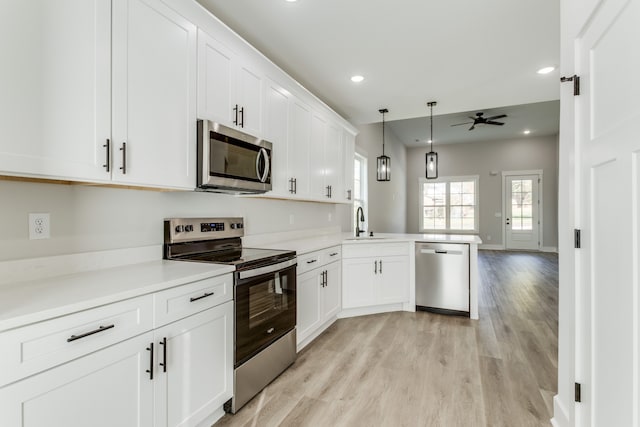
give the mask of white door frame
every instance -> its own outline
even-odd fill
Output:
[[[538,209],[538,218],[539,222],[538,231],[538,242],[539,240],[538,250],[542,250],[543,246],[543,170],[538,169],[536,170],[502,171],[502,192],[501,196],[502,200],[502,209],[501,213],[502,227],[502,249],[506,249],[506,240],[507,226],[505,220],[506,213],[507,211],[505,194],[507,177],[511,176],[528,175],[537,175],[539,180],[538,187],[538,196],[539,200]]]

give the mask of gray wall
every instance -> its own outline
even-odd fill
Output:
[[[543,137],[531,137],[512,140],[505,140],[476,143],[452,144],[441,144],[435,148],[439,157],[439,176],[479,175],[479,228],[480,236],[485,244],[494,245],[503,245],[503,220],[494,215],[502,209],[501,171],[543,169],[543,247],[557,247],[558,143],[558,135]],[[409,148],[407,152],[407,231],[415,234],[419,229],[418,179],[424,175],[426,148]],[[492,177],[490,171],[498,171],[498,175]]]
[[[0,181],[0,242],[0,261],[101,250],[137,247],[163,243],[163,219],[167,217],[214,216],[245,216],[246,235],[295,230],[340,226],[345,231],[350,229],[350,206],[277,200],[245,198],[210,193],[190,192],[163,192],[123,189],[7,181]],[[47,240],[28,240],[28,213],[37,213],[50,212],[51,226],[51,238]],[[294,215],[294,224],[290,225],[290,215]]]
[[[375,124],[362,125],[358,127],[359,133],[356,138],[356,151],[368,158],[368,197],[369,201],[368,216],[369,230],[376,232],[386,232],[405,233],[406,229],[407,189],[407,156],[405,147],[387,126],[385,130],[385,154],[391,158],[391,181],[379,183],[376,179],[376,158],[382,154],[382,123],[373,123]]]

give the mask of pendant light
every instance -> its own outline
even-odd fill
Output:
[[[385,138],[385,113],[388,113],[388,109],[385,108],[378,111],[382,114],[382,156],[377,157],[377,181],[390,181],[390,158],[384,154]]]
[[[433,108],[437,103],[433,101],[426,104],[430,107],[430,137],[429,141],[430,145],[430,151],[426,155],[426,179],[438,179],[438,154],[433,151]]]

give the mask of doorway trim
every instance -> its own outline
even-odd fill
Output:
[[[506,203],[507,203],[505,195],[507,177],[511,176],[528,175],[537,175],[539,180],[538,187],[538,197],[539,201],[538,206],[538,216],[539,220],[538,235],[538,239],[539,243],[538,247],[538,251],[541,251],[544,246],[543,237],[543,199],[543,169],[537,169],[534,170],[502,171],[501,195],[502,203],[501,217],[502,225],[502,246],[506,251],[507,235],[507,226],[505,220],[506,210],[507,212]]]

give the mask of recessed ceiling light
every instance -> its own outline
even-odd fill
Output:
[[[285,0],[288,2],[295,2],[298,0]]]
[[[547,74],[555,70],[555,67],[549,66],[550,67],[545,67],[538,70],[537,73],[542,74]]]
[[[434,142],[430,139],[426,142],[430,143]]]
[[[364,77],[360,75],[355,75],[351,77],[351,81],[357,83],[362,82],[364,79]]]
[[[527,129],[528,130],[524,130],[523,132],[526,136],[527,135],[531,133],[531,131]]]

